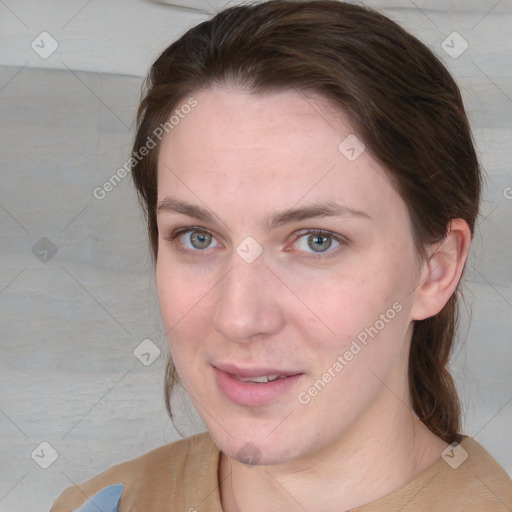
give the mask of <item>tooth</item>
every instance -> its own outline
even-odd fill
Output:
[[[277,380],[277,379],[286,377],[287,376],[273,375],[266,375],[268,376],[250,377],[246,378],[237,376],[236,378],[240,381],[245,382],[266,383],[270,381],[272,381]]]
[[[247,379],[249,381],[255,382],[258,383],[265,383],[269,380],[267,376],[262,376],[260,377],[255,377]]]

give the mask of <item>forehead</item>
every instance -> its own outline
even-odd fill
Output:
[[[199,160],[205,157],[204,150],[208,151],[208,157],[215,156],[216,159],[242,158],[250,160],[264,158],[270,160],[277,157],[293,162],[306,148],[327,150],[329,154],[316,154],[316,159],[326,160],[338,155],[339,138],[352,132],[344,114],[328,108],[327,102],[318,96],[312,96],[300,91],[288,90],[255,94],[243,89],[228,86],[207,88],[195,95],[197,106],[164,138],[164,144],[179,149],[189,161],[192,156]]]
[[[158,169],[158,201],[171,194],[196,203],[202,201],[208,204],[228,203],[233,208],[238,204],[255,213],[265,208],[274,209],[290,207],[301,201],[332,201],[368,211],[370,215],[378,217],[389,211],[390,203],[403,209],[400,198],[390,183],[385,170],[364,150],[357,159],[347,158],[346,142],[360,144],[347,117],[342,111],[331,109],[324,98],[293,90],[256,94],[234,87],[217,87],[204,90],[194,95],[197,105],[163,138],[159,154]]]

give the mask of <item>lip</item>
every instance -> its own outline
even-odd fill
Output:
[[[289,376],[296,375],[302,373],[297,371],[280,369],[273,367],[261,367],[241,368],[235,365],[228,363],[214,364],[213,366],[217,369],[224,372],[244,378],[249,378],[262,376],[267,375],[284,375]]]
[[[267,367],[251,368],[247,368],[243,369],[230,364],[222,364],[213,366],[217,388],[230,401],[238,405],[250,407],[257,407],[267,405],[277,401],[290,391],[303,377],[303,373]],[[235,376],[246,378],[262,376],[264,375],[286,375],[286,377],[265,383],[253,383],[238,381]]]

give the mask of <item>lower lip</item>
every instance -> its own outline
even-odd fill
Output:
[[[239,405],[253,407],[266,405],[272,402],[290,390],[301,378],[303,374],[294,375],[265,383],[257,383],[243,382],[236,379],[229,373],[220,370],[214,367],[215,377],[217,385],[223,394],[231,401]]]

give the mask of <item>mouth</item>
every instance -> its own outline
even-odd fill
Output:
[[[254,368],[244,369],[228,364],[213,366],[217,387],[221,394],[231,402],[241,406],[255,407],[267,405],[285,399],[304,374],[300,372],[271,368]]]

